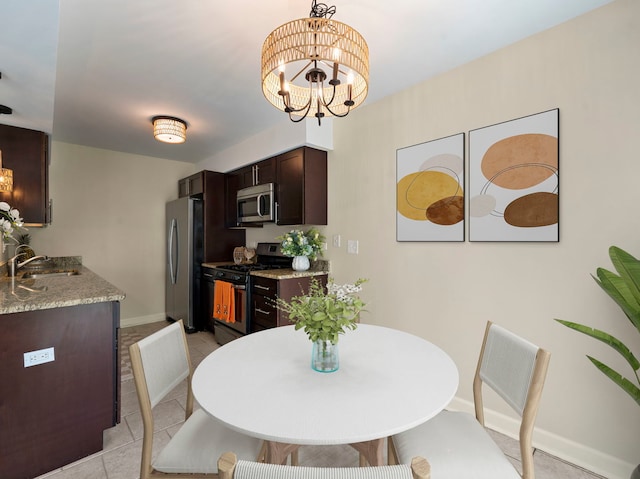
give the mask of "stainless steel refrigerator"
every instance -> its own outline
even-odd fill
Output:
[[[182,318],[186,331],[192,332],[203,328],[199,323],[201,302],[200,297],[201,265],[203,261],[204,249],[203,204],[202,199],[190,197],[183,197],[166,204],[166,252],[167,250],[165,309],[167,319],[176,321]]]

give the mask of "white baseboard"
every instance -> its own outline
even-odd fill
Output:
[[[121,319],[120,323],[120,327],[123,328],[158,322],[162,321],[166,321],[166,316],[163,312],[158,314],[122,319]]]
[[[534,447],[562,460],[611,479],[628,479],[636,465],[628,463],[615,457],[547,431],[536,427],[534,431],[533,443]],[[518,422],[514,419],[485,408],[485,425],[489,428],[517,440],[518,436]],[[473,403],[455,397],[447,408],[448,409],[467,412],[475,415]]]

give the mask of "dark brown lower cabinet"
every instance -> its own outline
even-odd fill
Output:
[[[103,448],[103,431],[120,422],[120,372],[118,344],[119,322],[119,301],[108,302],[0,315],[0,477],[6,479],[23,479],[32,478],[97,452]],[[29,367],[24,367],[24,353],[54,347],[54,361]]]
[[[286,301],[290,301],[292,297],[300,295],[308,291],[312,278],[316,279],[324,286],[326,286],[328,275],[323,275],[299,277],[298,278],[276,279],[255,276],[252,280],[252,308],[251,331],[254,332],[274,327],[290,325],[288,315],[284,313],[276,307],[276,298],[281,298]]]

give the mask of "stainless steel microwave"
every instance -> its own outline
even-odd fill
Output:
[[[262,223],[275,221],[275,186],[272,182],[266,184],[258,185],[238,190],[237,195],[237,214],[239,223]]]

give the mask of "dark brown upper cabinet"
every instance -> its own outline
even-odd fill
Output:
[[[277,175],[276,216],[278,225],[327,225],[327,152],[307,147],[302,147],[277,156]]]
[[[258,162],[252,165],[236,170],[240,176],[239,184],[239,188],[243,188],[270,183],[274,183],[276,180],[276,158],[272,157]]]
[[[237,193],[239,189],[261,184],[276,183],[276,225],[327,225],[327,152],[308,147],[300,147],[277,156],[225,173],[226,223],[227,227],[246,226],[237,223]],[[262,226],[253,222],[252,227]]]
[[[43,132],[6,125],[0,125],[0,149],[2,153],[2,163],[4,168],[9,168],[13,170],[13,192],[0,192],[0,201],[4,201],[19,210],[26,226],[43,226],[51,222],[51,214],[49,202],[48,176],[49,156],[49,136]]]
[[[201,172],[179,180],[178,185],[178,193],[179,197],[188,197],[193,196],[202,195],[204,191],[205,173]]]

